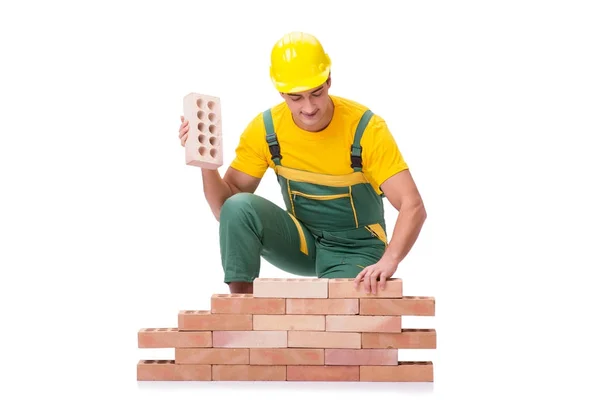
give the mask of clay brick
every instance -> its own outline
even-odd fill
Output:
[[[221,103],[219,97],[195,93],[190,93],[183,98],[183,109],[184,117],[189,123],[188,137],[185,143],[185,161],[187,165],[195,166],[210,169],[216,169],[223,164],[222,131]]]
[[[398,365],[394,366],[360,366],[360,381],[383,382],[433,382],[434,378],[433,363],[428,361],[424,361],[422,362],[398,362]]]
[[[384,291],[377,288],[377,293],[366,293],[362,284],[355,290],[353,278],[335,278],[329,280],[329,298],[399,298],[403,297],[403,281],[399,278],[392,278],[387,280]]]
[[[323,315],[331,314],[340,315],[354,315],[359,313],[359,299],[329,299],[286,299],[286,314]]]
[[[240,314],[211,314],[210,311],[202,310],[187,310],[185,311],[180,311],[178,315],[178,327],[180,331],[200,331],[223,330],[252,330],[252,315]]]
[[[285,314],[286,305],[285,304],[285,299],[281,298],[257,298],[250,294],[245,294],[240,293],[236,294],[213,294],[211,298],[211,314]]]
[[[401,316],[368,316],[364,315],[342,316],[328,315],[326,318],[326,331],[353,332],[402,332]]]
[[[399,333],[362,333],[362,348],[385,348],[408,349],[436,349],[436,333],[435,329],[404,329]]]
[[[212,347],[212,332],[182,332],[175,328],[145,328],[138,331],[138,348],[165,348],[188,347]]]
[[[286,381],[286,366],[274,366],[252,365],[213,365],[212,372],[212,381]]]
[[[284,348],[282,349],[250,349],[250,364],[281,365],[324,365],[324,349],[304,349]]]
[[[244,348],[283,348],[287,347],[287,340],[288,331],[213,331],[213,347]]]
[[[398,361],[398,349],[325,349],[325,365],[397,365]]]
[[[254,297],[267,298],[328,298],[328,279],[314,278],[300,278],[296,279],[276,278],[255,278],[253,286],[253,293]]]
[[[175,348],[175,362],[179,364],[221,364],[225,365],[230,364],[249,364],[250,358],[249,353],[249,349],[237,348]]]
[[[261,331],[262,330],[293,330],[314,331],[325,330],[325,315],[253,315],[253,330]]]
[[[287,346],[291,348],[361,348],[361,334],[356,332],[338,332],[316,331],[289,331]]]
[[[174,360],[140,360],[137,365],[137,381],[210,381],[212,377],[211,365],[181,365],[175,364]]]
[[[359,366],[340,366],[324,365],[322,366],[287,366],[287,380],[290,381],[359,381]]]
[[[435,300],[433,297],[415,296],[404,296],[406,297],[395,299],[373,298],[365,298],[359,299],[360,303],[360,310],[359,314],[364,315],[394,315],[417,316],[435,316]]]

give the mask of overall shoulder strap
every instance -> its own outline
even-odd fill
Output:
[[[266,134],[266,140],[269,146],[269,149],[272,157],[271,158],[276,165],[281,165],[280,161],[282,157],[280,153],[280,148],[274,128],[272,116],[271,109],[268,109],[263,112],[263,121],[265,126]]]
[[[355,171],[362,171],[362,147],[360,144],[361,139],[365,129],[373,115],[373,112],[370,110],[366,110],[363,114],[356,129],[353,143],[351,147],[351,166]]]

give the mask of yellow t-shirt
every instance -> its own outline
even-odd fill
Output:
[[[330,95],[335,107],[332,121],[324,130],[317,132],[309,132],[298,127],[294,122],[290,110],[284,101],[271,109],[274,129],[281,149],[281,164],[290,168],[331,175],[339,175],[352,173],[350,155],[356,129],[361,118],[367,107],[350,100]],[[361,138],[363,172],[377,193],[381,194],[380,185],[391,176],[408,168],[406,163],[384,119],[374,113]],[[268,168],[275,168],[266,139],[266,132],[261,111],[249,124],[241,136],[231,167],[261,179]]]

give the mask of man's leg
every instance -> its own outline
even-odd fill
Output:
[[[314,238],[307,229],[298,222],[285,210],[270,201],[255,194],[239,193],[227,199],[220,211],[220,243],[222,264],[224,271],[224,280],[229,286],[232,293],[253,293],[252,281],[259,276],[261,260],[261,256],[271,264],[291,274],[305,276],[316,276],[315,263],[315,247]]]

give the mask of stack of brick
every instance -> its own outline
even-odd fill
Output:
[[[259,278],[254,281],[254,294],[212,294],[210,310],[185,310],[178,313],[178,328],[146,328],[138,331],[138,348],[174,348],[175,356],[170,360],[140,360],[137,366],[137,380],[145,381],[201,380],[206,381],[342,381],[433,382],[433,363],[429,361],[399,361],[399,349],[436,349],[436,329],[402,329],[402,316],[435,316],[435,298],[420,296],[403,296],[403,281],[398,278],[387,280],[385,290],[370,295],[361,289],[354,289],[353,279],[293,279]]]

